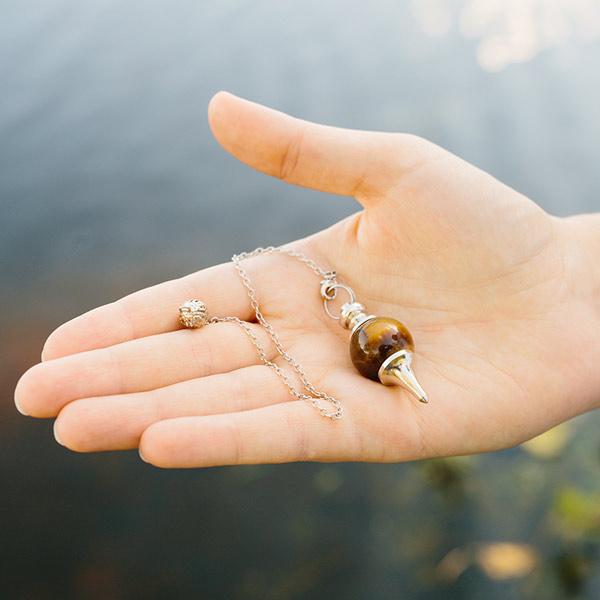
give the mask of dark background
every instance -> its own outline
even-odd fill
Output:
[[[536,445],[483,456],[401,465],[291,465],[162,472],[140,462],[136,453],[75,455],[53,443],[52,423],[24,418],[15,411],[11,396],[18,376],[38,359],[45,336],[62,321],[136,289],[228,259],[233,252],[288,241],[327,226],[358,208],[351,200],[295,189],[253,172],[226,155],[211,137],[205,117],[208,99],[221,88],[308,119],[346,127],[413,132],[429,138],[468,159],[560,215],[599,210],[600,70],[599,15],[597,2],[546,2],[550,12],[531,0],[515,3],[481,0],[244,2],[24,0],[0,5],[0,598],[207,598],[211,599],[366,598],[597,598],[600,594],[600,414],[590,414],[544,436]]]

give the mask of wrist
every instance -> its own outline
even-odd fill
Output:
[[[576,279],[574,288],[579,291],[582,300],[589,303],[591,309],[600,321],[600,213],[570,216],[562,220],[566,227],[566,234],[570,241],[568,250],[571,254],[574,268],[573,273]]]
[[[600,408],[600,213],[573,216],[561,219],[561,225],[565,283],[568,286],[573,327],[579,328],[578,345],[573,350],[580,382],[577,387],[590,409]]]

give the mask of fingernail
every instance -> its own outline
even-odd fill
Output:
[[[27,412],[23,409],[19,402],[18,398],[15,396],[14,402],[17,409],[19,413],[25,416],[29,416]]]
[[[56,441],[59,445],[64,446],[64,445],[61,440],[57,430],[57,426],[58,420],[55,420],[53,427],[53,431],[54,435]]]
[[[43,362],[48,359],[47,358],[48,348],[48,343],[50,339],[53,336],[49,336],[44,343],[43,346],[41,353],[41,361]]]
[[[141,448],[139,448],[138,451],[140,458],[143,462],[148,463],[148,462],[145,458],[142,452]]]

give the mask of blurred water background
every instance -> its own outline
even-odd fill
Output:
[[[141,463],[135,453],[75,455],[53,443],[51,423],[26,419],[13,410],[12,393],[18,375],[36,361],[48,331],[76,314],[141,287],[228,259],[232,253],[260,245],[281,243],[318,230],[357,209],[353,201],[294,188],[255,173],[225,154],[211,138],[205,115],[210,95],[222,88],[311,120],[347,127],[415,132],[451,149],[561,215],[599,210],[600,70],[600,15],[597,2],[548,0],[302,1],[214,1],[25,0],[0,4],[0,460],[0,597],[9,599],[134,598],[282,599],[297,598],[451,599],[600,598],[600,414],[586,415],[525,447],[484,456],[402,465],[292,465],[162,472]]]

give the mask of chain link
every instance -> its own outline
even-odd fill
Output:
[[[305,265],[321,278],[335,285],[336,279],[335,271],[321,269],[316,262],[300,252],[278,247],[270,246],[264,248],[260,247],[250,252],[244,252],[234,255],[231,260],[239,275],[242,283],[246,290],[257,321],[266,331],[273,343],[279,355],[289,364],[299,377],[307,393],[300,392],[294,386],[288,374],[278,365],[269,359],[264,348],[248,323],[236,317],[212,317],[209,323],[228,322],[235,323],[241,327],[254,345],[262,362],[276,373],[286,386],[292,396],[298,400],[306,401],[319,411],[322,416],[332,419],[337,419],[341,418],[343,411],[340,401],[325,392],[318,390],[310,381],[301,365],[286,351],[272,326],[265,318],[260,308],[256,291],[248,274],[240,263],[244,260],[267,254],[284,254],[296,259]]]

